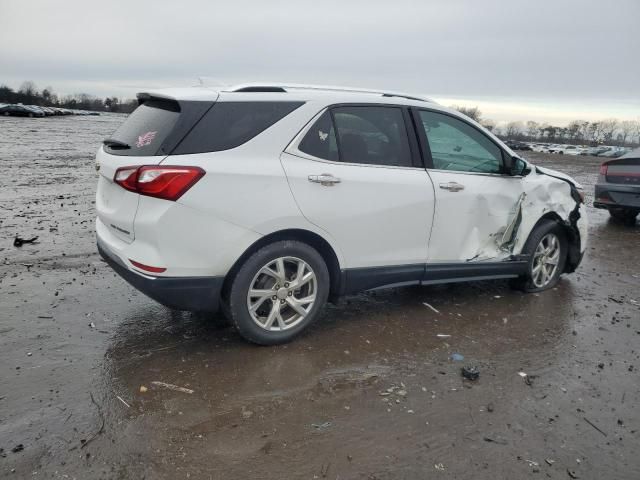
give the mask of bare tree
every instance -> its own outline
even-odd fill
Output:
[[[508,138],[517,138],[521,136],[524,130],[524,126],[521,122],[517,121],[513,121],[506,124],[505,129],[505,133]]]
[[[490,119],[484,119],[480,122],[483,127],[492,132],[493,132],[496,126],[496,122]]]
[[[449,108],[454,109],[467,116],[476,122],[481,123],[482,114],[478,107],[467,107],[454,105]]]
[[[626,120],[620,122],[620,140],[623,145],[627,143],[627,139],[632,140],[635,132],[638,127],[638,122],[633,120]]]
[[[533,121],[527,121],[526,124],[526,128],[527,134],[530,138],[531,139],[535,139],[538,137],[539,133],[539,129],[540,125],[537,122]]]
[[[600,122],[602,140],[607,143],[611,143],[614,137],[614,135],[618,127],[619,121],[613,117],[609,119],[605,119]]]

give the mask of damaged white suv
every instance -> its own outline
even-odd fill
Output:
[[[586,249],[586,214],[580,185],[566,175],[529,164],[488,131],[465,116],[425,99],[401,94],[313,86],[248,85],[217,91],[200,87],[139,94],[140,106],[98,151],[97,230],[98,249],[106,261],[133,286],[171,309],[216,312],[220,307],[246,339],[263,345],[289,341],[316,320],[325,302],[350,293],[382,287],[508,278],[524,291],[539,291],[555,286],[561,274],[575,271]]]

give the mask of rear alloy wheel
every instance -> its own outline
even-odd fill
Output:
[[[566,237],[562,227],[557,222],[550,220],[545,220],[538,225],[531,234],[521,253],[529,256],[526,274],[512,282],[513,287],[529,292],[539,292],[553,287],[558,283],[560,276],[564,270],[568,248]]]
[[[292,339],[311,324],[317,317],[327,299],[329,291],[329,275],[327,267],[321,255],[310,246],[298,241],[280,241],[263,247],[248,258],[238,271],[232,282],[228,298],[228,313],[240,334],[249,341],[264,345],[272,345],[286,342]]]
[[[295,257],[280,257],[263,266],[254,277],[247,295],[247,307],[252,318],[257,325],[268,331],[284,331],[294,327],[305,319],[314,306],[316,300],[317,282],[315,272],[305,261]]]

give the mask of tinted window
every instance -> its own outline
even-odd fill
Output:
[[[478,130],[466,123],[447,115],[425,111],[420,111],[420,119],[428,140],[435,169],[470,172],[493,173],[501,173],[502,157],[500,148]]]
[[[180,115],[180,108],[177,102],[167,101],[149,100],[136,108],[126,120],[110,138],[129,146],[129,148],[117,148],[105,146],[109,153],[133,156],[151,156],[156,155],[164,141],[173,129]]]
[[[297,108],[303,103],[300,102],[219,102],[212,107],[181,142],[172,154],[191,154],[226,150],[234,148],[247,142]]]
[[[332,109],[337,133],[340,158],[341,162],[377,165],[411,166],[411,155],[402,110],[394,107],[363,106],[365,107],[339,107]]]
[[[330,113],[327,110],[314,124],[299,144],[298,149],[303,152],[313,156],[327,160],[338,161],[339,159],[335,133]]]

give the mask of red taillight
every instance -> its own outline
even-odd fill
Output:
[[[600,175],[602,175],[606,176],[607,174],[608,165],[605,163],[600,166]]]
[[[125,189],[144,195],[174,201],[178,199],[196,183],[205,174],[204,170],[198,167],[182,166],[141,166],[139,167],[122,167],[117,170],[114,177],[114,181]]]
[[[167,268],[149,266],[135,261],[131,259],[129,259],[132,265],[141,270],[142,270],[153,273],[161,273],[167,270],[165,269]]]

